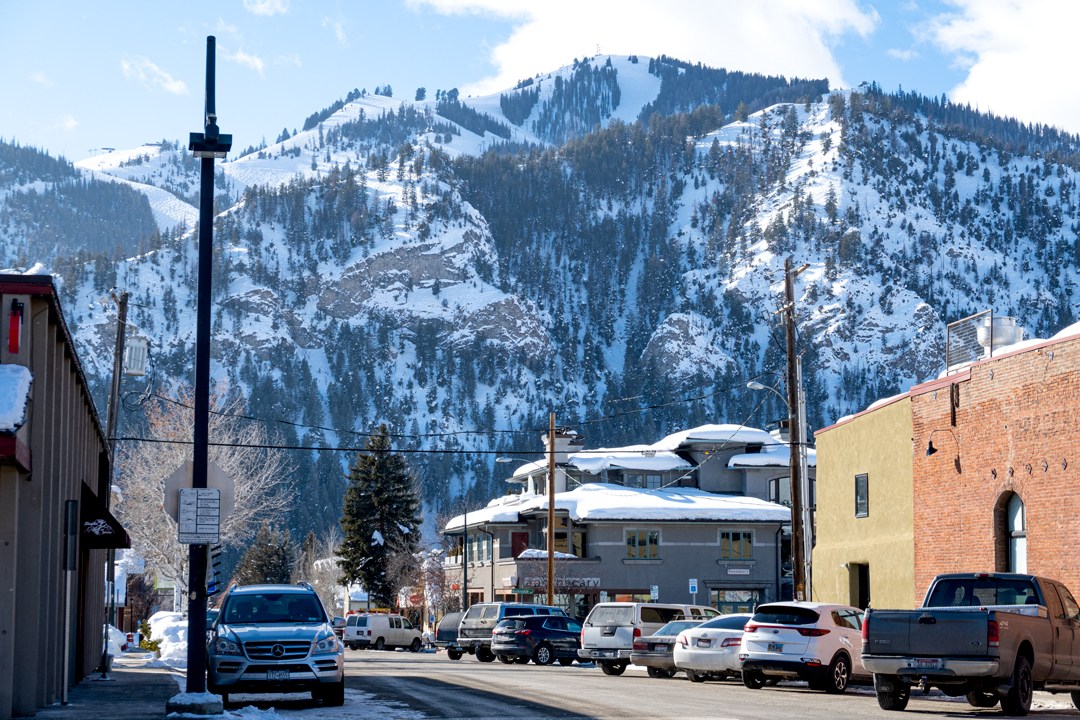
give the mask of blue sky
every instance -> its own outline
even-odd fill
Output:
[[[163,139],[186,141],[189,132],[202,132],[206,36],[217,37],[217,108],[221,132],[232,133],[236,150],[274,140],[283,128],[300,128],[305,118],[355,89],[391,85],[395,96],[411,99],[421,85],[429,90],[459,88],[464,95],[497,92],[532,74],[549,71],[595,53],[664,55],[730,69],[792,76],[829,78],[833,87],[848,87],[873,79],[888,90],[903,88],[968,103],[982,109],[1080,132],[1080,86],[1071,81],[1073,30],[1080,19],[1080,4],[1069,0],[742,0],[307,0],[188,0],[182,3],[136,1],[0,0],[0,67],[0,137],[78,161],[104,147],[125,148]]]

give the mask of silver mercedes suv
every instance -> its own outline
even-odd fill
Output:
[[[293,585],[266,585],[233,586],[223,599],[220,612],[208,635],[208,691],[221,696],[226,703],[229,693],[251,692],[262,693],[310,691],[314,699],[321,700],[324,705],[339,706],[344,703],[344,647],[334,632],[331,620],[316,593],[308,583]]]

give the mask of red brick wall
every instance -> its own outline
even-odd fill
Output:
[[[927,383],[912,390],[915,566],[915,596],[921,600],[932,578],[941,572],[1005,570],[1003,530],[995,528],[995,507],[1015,491],[1026,505],[1028,572],[1062,580],[1075,594],[1080,592],[1080,456],[1080,338],[1073,338],[981,362],[945,380]],[[932,431],[936,455],[924,455]],[[955,426],[949,406],[955,404]]]

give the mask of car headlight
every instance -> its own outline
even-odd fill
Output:
[[[337,653],[340,647],[338,639],[335,634],[330,634],[329,636],[315,642],[314,649],[314,653],[319,654]]]
[[[217,655],[243,655],[242,651],[238,642],[232,640],[224,637],[218,637],[214,644],[214,649]]]

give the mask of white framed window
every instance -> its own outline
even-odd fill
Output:
[[[659,559],[659,553],[660,533],[658,529],[642,528],[628,528],[624,532],[627,559]]]
[[[753,535],[751,531],[720,531],[720,558],[731,560],[747,560],[752,559],[753,555],[752,547],[753,543]]]

